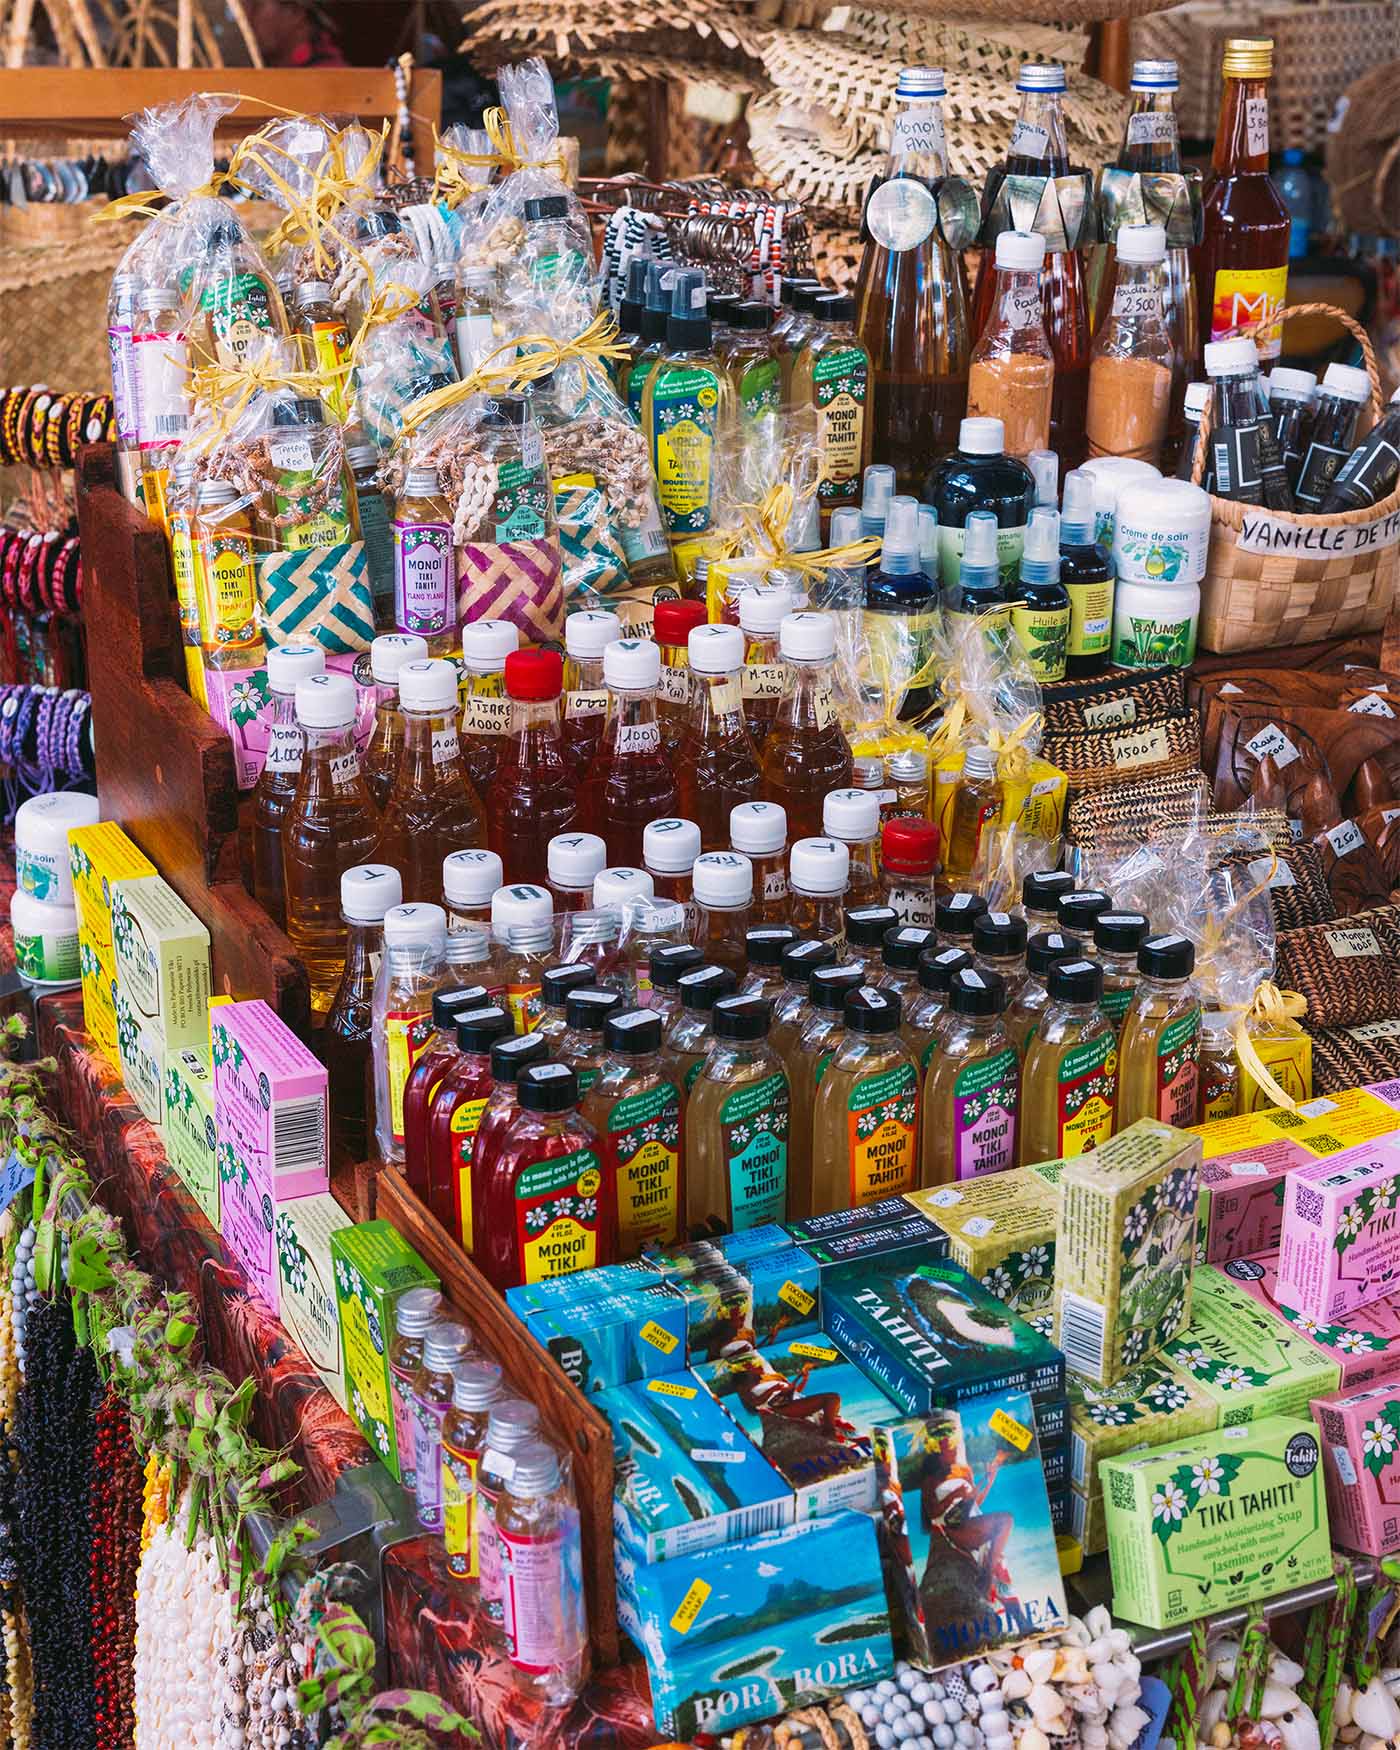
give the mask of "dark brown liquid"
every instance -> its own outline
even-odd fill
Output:
[[[1268,153],[1249,154],[1246,125],[1246,101],[1267,98],[1267,80],[1226,78],[1213,157],[1213,172],[1204,198],[1204,235],[1194,260],[1201,343],[1220,337],[1234,326],[1256,319],[1248,287],[1237,287],[1232,296],[1216,292],[1216,273],[1275,270],[1287,268],[1290,222],[1287,210],[1267,173]],[[1265,333],[1257,337],[1263,357],[1273,356]]]

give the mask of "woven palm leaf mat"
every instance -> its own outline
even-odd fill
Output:
[[[468,45],[474,58],[490,58],[507,49],[513,56],[537,50],[558,59],[649,57],[674,52],[669,74],[682,77],[696,58],[730,67],[738,55],[756,62],[769,32],[755,25],[752,14],[706,0],[687,5],[675,0],[645,0],[639,5],[616,0],[589,0],[589,5],[575,8],[533,0],[487,0],[467,13]]]

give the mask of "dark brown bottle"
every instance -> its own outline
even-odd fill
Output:
[[[1253,340],[1242,336],[1206,343],[1205,362],[1213,393],[1211,413],[1210,460],[1215,480],[1213,490],[1218,496],[1283,511],[1294,510],[1294,501],[1259,378],[1257,354]]]
[[[1298,509],[1312,515],[1319,512],[1335,477],[1355,446],[1363,414],[1368,414],[1371,397],[1370,379],[1364,369],[1334,363],[1327,366],[1314,406],[1313,420],[1294,495]]]

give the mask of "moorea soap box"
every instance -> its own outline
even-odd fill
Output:
[[[1313,1403],[1312,1414],[1321,1434],[1332,1539],[1342,1548],[1377,1557],[1400,1554],[1400,1381],[1393,1380]]]
[[[1387,1140],[1351,1149],[1333,1158],[1300,1167],[1287,1177],[1279,1261],[1279,1294],[1287,1304],[1320,1321],[1331,1323],[1400,1286],[1400,1144]]]
[[[1325,1323],[1285,1303],[1280,1297],[1277,1253],[1237,1258],[1221,1264],[1222,1273],[1273,1312],[1341,1369],[1340,1389],[1348,1392],[1400,1373],[1400,1292],[1374,1301],[1335,1322]]]

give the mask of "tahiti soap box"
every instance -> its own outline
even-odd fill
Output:
[[[166,1046],[158,1028],[142,1022],[119,980],[114,995],[119,1066],[128,1092],[144,1116],[158,1128],[164,1127],[165,1109],[162,1078]]]
[[[1051,1317],[1059,1192],[1038,1167],[1025,1167],[908,1194],[909,1201],[948,1236],[950,1261],[964,1268],[1001,1301],[1048,1335]]]
[[[1400,1142],[1378,1142],[1351,1149],[1329,1161],[1315,1162],[1294,1171],[1287,1180],[1279,1261],[1279,1297],[1302,1313],[1325,1323],[1335,1322],[1400,1286]]]
[[[533,1313],[526,1319],[526,1330],[544,1347],[579,1391],[590,1393],[676,1371],[685,1357],[686,1305],[663,1284],[652,1288],[618,1292],[600,1299]]]
[[[69,860],[73,883],[74,901],[83,930],[91,936],[109,963],[112,956],[111,889],[118,880],[158,876],[156,867],[115,822],[105,821],[72,829],[69,834]]]
[[[1205,1160],[1200,1171],[1201,1225],[1202,1244],[1198,1250],[1198,1262],[1221,1263],[1229,1259],[1278,1249],[1282,1220],[1284,1178],[1289,1171],[1316,1158],[1301,1145],[1284,1137]]]
[[[141,1024],[158,1029],[168,1048],[207,1048],[210,987],[210,935],[204,924],[159,876],[114,882],[111,887],[111,917],[113,950],[118,980]]]
[[[1106,1460],[1102,1468],[1115,1615],[1159,1630],[1240,1604],[1250,1604],[1331,1576],[1332,1561],[1322,1463],[1316,1427],[1306,1419],[1286,1415],[1218,1430],[1179,1446]]]
[[[165,1106],[164,1141],[171,1164],[211,1225],[218,1231],[221,1222],[212,1068],[208,1049],[167,1050],[165,1056],[164,1096]]]
[[[1400,1554],[1400,1382],[1392,1381],[1315,1402],[1310,1408],[1321,1435],[1332,1538],[1340,1547],[1376,1557]]]
[[[1373,1301],[1339,1321],[1327,1325],[1279,1301],[1277,1253],[1254,1257],[1236,1258],[1219,1266],[1223,1274],[1268,1308],[1341,1369],[1340,1390],[1348,1392],[1400,1373],[1400,1294]]]
[[[1201,1136],[1204,1159],[1210,1160],[1260,1147],[1283,1136],[1304,1149],[1312,1159],[1323,1159],[1390,1133],[1396,1128],[1396,1108],[1370,1090],[1357,1088],[1317,1097],[1301,1103],[1292,1111],[1275,1107],[1217,1120],[1192,1128],[1191,1134]]]
[[[1099,1486],[1099,1466],[1104,1459],[1137,1449],[1176,1443],[1214,1429],[1219,1422],[1219,1404],[1192,1379],[1159,1357],[1132,1370],[1109,1387],[1100,1387],[1073,1373],[1067,1379],[1070,1407],[1070,1479],[1074,1487],[1092,1495]]]
[[[289,1334],[301,1348],[342,1410],[349,1408],[336,1297],[331,1242],[334,1234],[354,1224],[331,1194],[321,1193],[279,1204],[276,1214],[275,1232],[279,1277],[279,1318]]]

